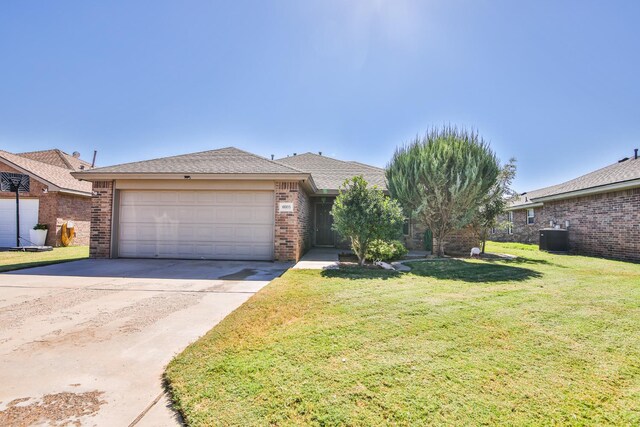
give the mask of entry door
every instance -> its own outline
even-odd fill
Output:
[[[331,228],[333,223],[332,217],[330,213],[333,204],[325,203],[319,203],[315,205],[316,237],[315,245],[319,246],[335,246],[334,233]]]

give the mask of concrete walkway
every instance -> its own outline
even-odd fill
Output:
[[[334,248],[311,248],[292,269],[338,269],[338,255],[345,250]]]

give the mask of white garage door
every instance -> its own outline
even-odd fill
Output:
[[[122,190],[120,197],[118,240],[118,256],[123,257],[206,259],[273,260],[274,234],[274,193],[270,191],[144,191]]]
[[[16,207],[15,198],[7,199],[0,199],[0,247],[12,247],[16,246]],[[30,245],[29,240],[29,230],[33,228],[38,222],[39,199],[20,199],[20,229],[21,245],[26,246]]]

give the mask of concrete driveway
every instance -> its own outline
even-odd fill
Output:
[[[288,268],[288,264],[264,262],[147,260],[83,260],[73,262],[0,274],[0,425],[32,425],[166,426],[179,425],[179,420],[170,408],[162,387],[162,371],[172,357],[205,333],[269,282]]]

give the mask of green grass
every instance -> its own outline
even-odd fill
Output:
[[[189,425],[361,425],[640,425],[640,265],[586,257],[550,255],[525,245],[489,243],[488,251],[518,255],[513,261],[442,260],[413,263],[414,271],[405,274],[356,268],[336,271],[291,270],[270,284],[171,362],[165,376],[176,405]]]
[[[18,252],[6,251],[0,252],[0,272],[4,272],[26,268],[46,265],[88,258],[89,254],[89,250],[88,246],[73,246],[56,248],[51,251],[41,252]]]

